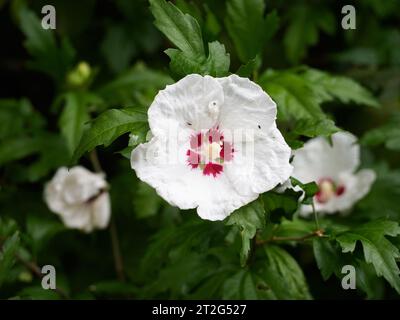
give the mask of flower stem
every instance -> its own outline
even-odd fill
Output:
[[[312,201],[312,208],[315,220],[317,230],[318,229],[320,229],[318,217],[318,214],[316,210],[315,209],[314,201]]]
[[[100,163],[97,153],[96,149],[93,149],[89,154],[90,160],[92,164],[94,171],[99,172],[103,172],[103,170]]]
[[[114,220],[112,220],[110,224],[110,232],[114,262],[116,273],[119,280],[123,282],[125,281],[124,269],[123,265],[123,261],[121,253],[120,248],[117,230],[116,225]]]
[[[111,241],[112,250],[113,254],[115,269],[117,276],[118,280],[125,281],[123,262],[122,256],[120,248],[118,234],[115,222],[113,218],[111,218],[110,226],[109,226]],[[91,163],[93,167],[96,172],[104,172],[98,157],[96,149],[94,149],[89,153]]]
[[[296,241],[300,242],[315,237],[324,237],[324,230],[320,229],[318,229],[308,234],[298,237],[282,237],[272,236],[271,238],[263,240],[257,240],[256,244],[259,246],[262,245],[273,242],[292,241]]]

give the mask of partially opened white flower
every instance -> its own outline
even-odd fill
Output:
[[[332,135],[332,145],[324,137],[319,137],[312,139],[305,143],[304,147],[296,151],[292,163],[294,167],[293,176],[305,184],[314,181],[319,185],[319,191],[314,197],[314,201],[315,209],[319,212],[331,214],[337,212],[346,212],[359,200],[369,192],[370,188],[376,177],[375,172],[369,169],[363,169],[356,172],[360,164],[360,149],[355,136],[347,132],[339,132]],[[303,205],[300,213],[306,215],[312,212],[312,205]]]
[[[52,180],[46,184],[44,196],[47,204],[51,211],[59,215],[67,227],[79,229],[86,232],[90,232],[94,229],[99,228],[105,228],[108,224],[110,217],[110,202],[109,195],[107,191],[107,183],[104,178],[104,175],[99,173],[93,173],[81,166],[77,166],[70,169],[64,167],[59,168]]]
[[[131,164],[138,177],[156,189],[157,193],[172,205],[184,209],[196,208],[200,218],[211,220],[222,220],[236,209],[256,199],[259,194],[267,191],[288,179],[292,171],[292,167],[289,163],[291,151],[276,126],[276,105],[272,100],[259,86],[248,79],[233,75],[223,78],[216,78],[192,74],[159,92],[148,111],[149,124],[153,138],[132,151]]]

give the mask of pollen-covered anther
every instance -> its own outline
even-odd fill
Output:
[[[337,186],[333,180],[329,178],[325,178],[320,180],[318,184],[319,190],[317,194],[316,195],[316,200],[320,203],[325,203],[331,200],[332,198],[342,196],[345,191],[345,187],[342,185]]]
[[[202,153],[207,162],[212,162],[218,158],[219,158],[222,147],[219,143],[215,142],[211,142],[213,143],[206,143],[203,148]]]
[[[188,165],[193,169],[198,169],[202,170],[203,175],[216,177],[222,173],[224,168],[224,163],[232,160],[234,151],[233,143],[231,142],[224,141],[223,133],[219,130],[218,125],[204,132],[199,132],[192,135],[189,142],[190,148],[186,153]]]

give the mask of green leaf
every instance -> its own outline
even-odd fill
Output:
[[[294,124],[292,129],[285,133],[284,137],[286,141],[292,149],[296,149],[301,148],[304,144],[304,139],[301,137],[307,137],[311,138],[319,136],[330,137],[332,134],[341,130],[335,124],[332,120],[325,118],[317,119],[313,119],[306,118],[302,119],[298,119]]]
[[[342,270],[343,266],[348,265],[354,265],[356,272],[356,279],[357,289],[360,289],[366,293],[369,299],[377,299],[382,298],[383,288],[383,281],[377,277],[373,266],[357,258],[353,258],[351,255],[342,253],[340,247],[337,242],[333,242],[332,239],[322,238],[315,238],[313,241],[313,249],[318,268],[320,269],[322,276],[325,281],[330,278],[333,273],[341,281],[343,277]]]
[[[160,89],[164,89],[166,85],[173,83],[173,80],[167,75],[162,72],[148,68],[143,63],[139,63],[127,71],[117,76],[116,78],[100,87],[97,92],[98,94],[112,103],[120,103],[125,101],[127,96],[129,98],[134,92],[151,91],[151,99]]]
[[[155,19],[154,25],[178,48],[190,58],[198,58],[204,56],[205,54],[204,46],[200,27],[197,21],[191,15],[182,13],[172,2],[162,0],[150,0],[150,9]]]
[[[274,231],[274,236],[283,237],[301,237],[314,231],[315,231],[315,222],[313,221],[309,221],[302,219],[300,219],[295,217],[291,220],[282,219],[281,224],[280,224],[278,229]]]
[[[292,189],[287,189],[282,193],[268,192],[262,195],[263,199],[264,205],[266,211],[269,215],[269,219],[274,223],[279,223],[283,217],[290,220],[292,219],[294,213],[297,211],[299,203],[299,199],[303,193],[300,191],[295,191]]]
[[[136,189],[136,194],[134,200],[134,205],[136,216],[139,218],[145,218],[150,217],[156,215],[162,204],[162,199],[159,197],[154,188],[151,187],[147,184],[143,182],[138,182],[138,185]]]
[[[63,83],[66,74],[68,70],[72,65],[75,56],[75,52],[67,39],[63,39],[59,46],[57,43],[52,30],[47,30],[42,28],[41,23],[37,16],[25,6],[22,6],[18,12],[18,16],[20,27],[26,38],[24,45],[34,59],[29,65],[33,68],[49,75],[59,84]]]
[[[265,227],[266,221],[266,216],[262,199],[260,197],[254,201],[249,204],[238,209],[231,214],[226,222],[227,225],[235,225],[239,227],[241,235],[242,241],[242,246],[240,255],[241,263],[243,266],[246,264],[250,249],[251,245],[250,244],[251,240],[255,237],[257,230]]]
[[[291,6],[288,13],[289,25],[286,30],[283,41],[285,46],[286,54],[290,62],[295,64],[305,57],[307,52],[308,47],[315,45],[318,41],[320,29],[326,33],[331,34],[336,30],[336,19],[333,13],[327,8],[319,6],[311,6],[303,4],[299,5]]]
[[[330,100],[337,99],[344,103],[348,103],[352,102],[373,107],[378,107],[379,105],[376,99],[371,94],[371,93],[359,84],[350,78],[339,76],[334,76],[316,69],[307,68],[302,75],[310,84],[322,103]]]
[[[65,95],[65,105],[60,117],[59,122],[59,127],[60,125],[62,135],[65,137],[68,148],[72,154],[79,142],[82,136],[84,128],[84,124],[89,120],[89,114],[87,109],[86,96],[82,94],[75,92],[70,92]]]
[[[290,179],[293,186],[293,187],[298,186],[304,191],[304,198],[302,199],[302,203],[305,204],[312,204],[313,198],[315,194],[319,191],[319,187],[318,186],[315,182],[311,182],[304,184],[298,180],[292,177]]]
[[[73,155],[72,162],[74,162],[84,154],[85,152],[93,150],[97,146],[102,145],[107,146],[111,144],[114,140],[123,134],[130,132],[136,134],[144,131],[148,132],[147,115],[143,110],[135,108],[127,108],[125,109],[112,109],[102,113],[101,115],[94,120],[91,127],[84,133],[80,142]]]
[[[256,57],[250,60],[246,63],[240,66],[238,70],[237,69],[236,74],[242,77],[245,77],[250,78],[253,74],[261,65],[261,60],[259,56],[256,56]]]
[[[29,100],[23,98],[18,100],[14,99],[0,99],[0,121],[3,125],[0,128],[0,138],[1,140],[17,138],[18,136],[31,135],[41,130],[45,124],[45,120],[41,114],[35,110]]]
[[[211,276],[206,279],[200,285],[195,291],[193,294],[191,294],[189,299],[198,300],[204,299],[206,297],[212,299],[220,299],[222,295],[221,290],[222,292],[223,285],[226,279],[226,272],[225,274],[223,270],[222,272],[218,272]]]
[[[383,300],[385,288],[383,279],[377,276],[373,266],[372,265],[358,259],[357,258],[356,270],[356,280],[357,286],[367,294],[367,299],[378,299]]]
[[[343,266],[342,262],[341,262],[338,250],[330,240],[326,238],[313,238],[313,249],[318,268],[320,269],[322,276],[325,281],[330,278],[331,274],[338,274],[338,270],[340,270]]]
[[[106,60],[107,64],[113,72],[120,72],[128,67],[130,61],[136,52],[136,46],[129,33],[129,30],[122,25],[112,25],[111,27],[107,28],[107,30],[101,45],[101,51]]]
[[[206,73],[216,77],[226,76],[228,72],[230,64],[230,60],[229,55],[226,51],[224,45],[217,41],[212,42],[208,43],[208,56],[202,68],[205,70],[201,73],[207,74]]]
[[[386,124],[378,128],[369,131],[362,137],[361,141],[362,145],[373,146],[384,144],[386,148],[391,150],[400,151],[400,113],[395,113]]]
[[[171,60],[170,67],[175,74],[179,76],[184,76],[191,73],[206,74],[214,76],[223,76],[228,73],[230,61],[229,54],[226,53],[225,48],[221,43],[215,41],[208,44],[208,56],[204,46],[201,29],[196,19],[188,14],[185,14],[171,2],[167,2],[164,0],[150,0],[150,8],[155,18],[155,24],[160,31],[164,33],[167,37],[178,49],[169,49],[165,51]]]
[[[224,257],[227,256],[237,265],[237,259],[236,252],[230,248],[225,247],[217,247],[209,248],[214,243],[223,243],[224,235],[221,228],[225,229],[223,224],[219,222],[215,222],[203,221],[190,215],[186,215],[187,220],[176,226],[165,227],[160,229],[155,236],[147,250],[141,266],[141,271],[148,277],[147,282],[149,284],[145,290],[144,297],[151,297],[162,292],[170,292],[169,296],[174,298],[185,297],[192,289],[197,288],[204,283],[207,278],[219,272],[223,278],[225,275],[221,269],[228,271],[232,262],[226,261]],[[223,264],[218,263],[223,260]]]
[[[31,213],[27,216],[26,221],[27,234],[31,237],[33,241],[32,246],[35,254],[37,254],[51,239],[54,235],[66,229],[63,225],[59,220],[54,217],[47,215],[40,215]]]
[[[124,283],[117,281],[103,281],[90,285],[89,289],[95,296],[105,298],[107,297],[114,298],[118,297],[123,298],[131,298],[137,295],[139,289],[133,285],[128,283]]]
[[[193,73],[202,74],[206,74],[211,75],[217,77],[225,76],[229,69],[230,60],[229,59],[229,55],[227,54],[223,45],[216,41],[209,43],[209,55],[207,58],[203,57],[202,59],[193,59],[185,53],[180,51],[176,49],[169,49],[165,51],[171,59],[170,66],[173,72],[179,75],[184,75]]]
[[[50,172],[55,169],[68,164],[68,157],[64,156],[69,152],[62,138],[58,135],[49,134],[45,134],[42,138],[37,159],[30,165],[25,167],[26,171],[26,176],[29,181],[33,182],[38,180],[44,177]]]
[[[18,229],[18,225],[17,224],[14,220],[10,219],[5,219],[0,217],[0,238],[3,239],[9,237],[15,233]]]
[[[34,162],[23,166],[18,173],[25,179],[32,181],[36,181],[44,176],[52,170],[68,163],[68,159],[65,156],[67,150],[63,140],[59,135],[44,133],[40,133],[33,136],[23,136],[9,139],[7,143],[0,144],[0,165],[2,165],[21,160],[29,156],[35,155],[36,157]]]
[[[22,289],[22,290],[18,292],[17,296],[23,299],[42,300],[59,300],[60,298],[59,294],[53,290],[45,290],[40,286],[34,286],[30,287],[26,287]]]
[[[365,261],[373,265],[378,276],[383,276],[400,294],[400,271],[396,261],[400,256],[399,249],[390,242],[385,236],[390,236],[394,237],[400,234],[400,228],[397,222],[379,220],[375,221],[369,222],[352,230],[339,234],[336,238],[342,248],[343,252],[354,252],[357,242],[360,241],[363,246]]]
[[[310,299],[311,297],[303,272],[295,260],[284,250],[277,246],[270,245],[260,248],[260,253],[252,265],[245,269],[240,269],[233,273],[224,281],[223,288],[223,299],[253,299]]]
[[[5,240],[4,243],[0,241],[0,288],[4,282],[7,279],[7,275],[10,271],[14,264],[15,260],[15,255],[19,247],[20,238],[19,236],[19,232],[15,231],[13,235]]]
[[[247,299],[251,300],[262,299],[276,299],[275,295],[262,278],[256,274],[250,271],[244,269],[239,271],[235,274],[226,280],[223,286],[223,299],[236,300],[243,300]]]
[[[277,104],[278,114],[278,119],[282,121],[286,121],[302,119],[313,119],[318,120],[323,119],[327,116],[321,110],[318,97],[315,96],[313,89],[300,75],[289,71],[283,71],[281,72],[269,70],[260,77],[259,83],[264,90],[270,95]]]
[[[37,152],[40,150],[40,146],[42,143],[42,137],[16,137],[18,138],[8,140],[8,142],[0,145],[0,165],[2,165],[14,161],[21,159]]]
[[[153,290],[152,295],[158,292],[169,291],[173,298],[179,297],[187,288],[195,287],[203,283],[204,279],[213,273],[215,265],[211,261],[206,259],[205,255],[197,252],[188,252],[184,255],[180,254],[173,258],[167,267],[161,269],[158,280],[155,284],[155,288],[150,288]]]
[[[307,284],[303,272],[295,259],[279,246],[269,245],[264,247],[266,255],[266,267],[262,273],[264,277],[263,278],[275,294],[278,299],[311,299]]]
[[[280,71],[268,70],[260,77],[259,83],[266,92],[271,95],[274,100],[277,104],[278,112],[278,119],[282,121],[288,121],[308,119],[310,123],[319,126],[314,130],[320,130],[326,135],[330,132],[337,130],[333,123],[328,120],[321,108],[321,103],[338,99],[344,103],[353,102],[370,106],[378,106],[377,102],[367,90],[351,79],[343,77],[332,76],[324,72],[306,67],[301,67],[293,70]],[[299,132],[304,131],[305,135],[313,135],[318,133],[311,128],[307,130],[306,123],[300,123]],[[326,130],[322,127],[327,124]]]
[[[175,3],[175,4],[184,14],[188,14],[194,18],[199,24],[202,28],[204,24],[204,20],[202,16],[201,4],[199,5],[191,1],[190,2],[185,0],[177,0],[173,2]]]
[[[327,119],[300,119],[296,122],[291,134],[308,137],[312,138],[318,136],[322,136],[329,137],[334,133],[340,131],[336,126],[333,120]]]
[[[399,201],[400,197],[400,170],[390,170],[386,164],[382,164],[373,168],[377,175],[377,179],[372,186],[370,192],[362,199],[357,203],[354,214],[357,214],[358,217],[362,219],[368,218],[370,219],[385,218],[399,221],[400,219]]]
[[[265,5],[264,0],[229,0],[227,3],[227,15],[225,22],[228,32],[234,43],[240,59],[243,63],[247,63],[251,59],[255,58],[257,54],[262,54],[262,51],[267,42],[277,30],[279,21],[278,17],[275,11],[264,17]]]
[[[138,132],[138,134],[133,134],[132,132],[129,136],[128,146],[122,150],[118,152],[120,154],[127,159],[131,160],[131,154],[134,148],[140,144],[146,142],[146,136],[147,132],[143,131],[142,132]]]

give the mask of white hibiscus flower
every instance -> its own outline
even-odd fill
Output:
[[[360,149],[355,136],[347,132],[339,132],[332,135],[332,145],[324,137],[319,137],[312,139],[305,143],[304,147],[296,151],[294,157],[292,164],[294,166],[293,177],[304,183],[315,181],[319,187],[319,191],[314,197],[314,203],[316,211],[331,214],[337,212],[347,212],[356,202],[362,198],[369,192],[370,188],[376,177],[375,172],[369,169],[363,169],[356,172],[360,164]],[[312,212],[312,205],[303,205],[300,214],[307,215]]]
[[[131,165],[140,179],[155,188],[158,194],[172,205],[184,209],[196,208],[200,218],[211,220],[222,220],[236,209],[256,199],[259,194],[267,191],[288,179],[292,171],[292,167],[289,163],[291,151],[276,126],[276,105],[268,95],[259,86],[248,79],[233,75],[223,78],[216,78],[191,74],[176,83],[159,92],[148,111],[149,123],[152,135],[152,139],[133,150],[131,157]]]
[[[59,215],[67,227],[79,229],[86,232],[90,232],[96,228],[101,229],[107,227],[110,217],[110,202],[109,195],[107,191],[107,183],[104,178],[103,174],[93,173],[81,166],[77,166],[70,169],[64,167],[59,168],[52,180],[46,184],[44,194],[46,202],[51,211]]]

